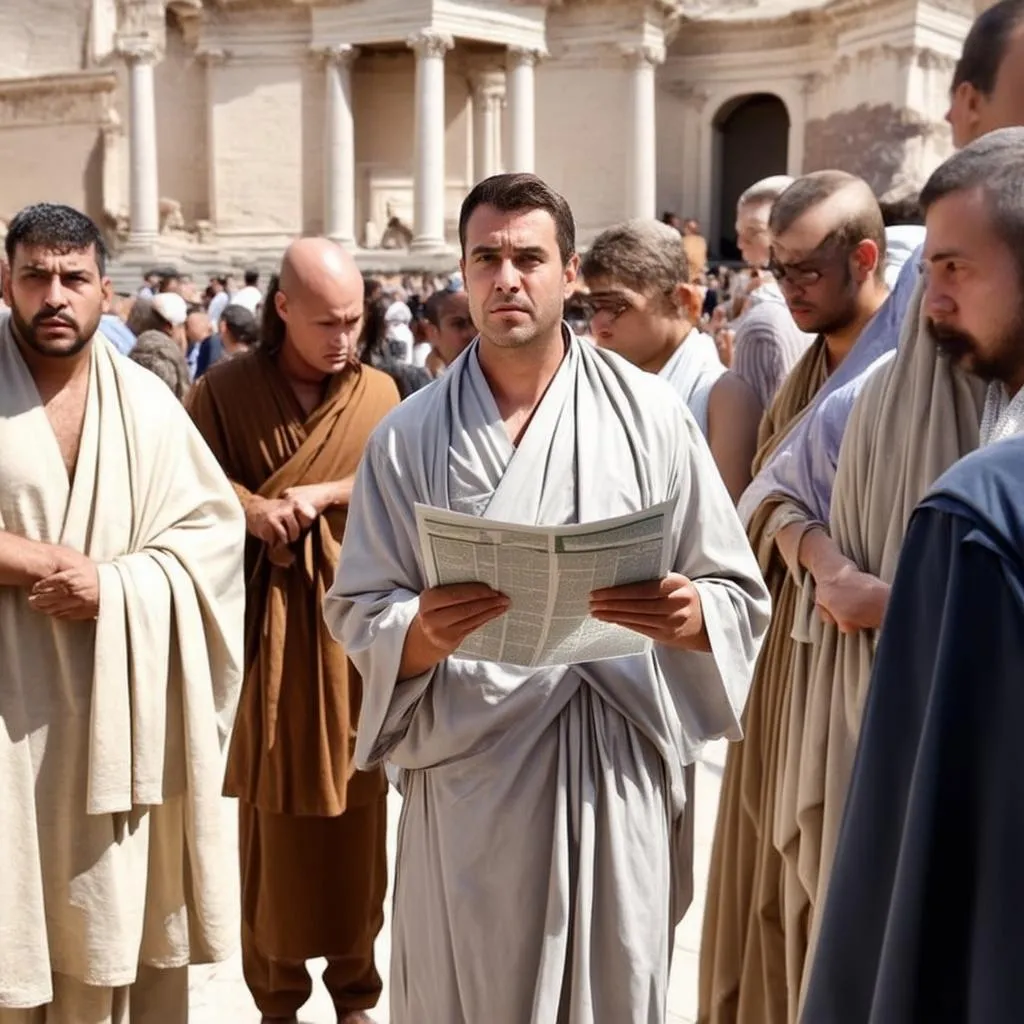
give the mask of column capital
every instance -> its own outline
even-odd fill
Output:
[[[222,66],[227,63],[231,56],[231,51],[223,49],[210,47],[196,52],[196,59],[204,66],[208,68]]]
[[[156,63],[162,58],[161,50],[155,41],[149,38],[129,37],[118,37],[116,41],[116,52],[130,64],[139,63]]]
[[[526,66],[532,67],[548,56],[547,52],[539,48],[535,48],[515,46],[511,46],[507,48],[508,63],[511,67]]]
[[[443,58],[454,46],[454,39],[450,34],[437,31],[433,29],[423,29],[409,36],[406,41],[408,46],[416,53],[417,57]]]
[[[506,85],[505,72],[498,70],[489,69],[476,71],[470,74],[469,79],[474,97],[478,99],[503,99],[506,93]]]
[[[345,67],[350,66],[357,59],[360,54],[359,48],[350,44],[329,44],[320,46],[314,46],[309,49],[314,57],[326,64]]]
[[[665,47],[661,45],[644,44],[640,45],[626,44],[620,44],[618,48],[620,53],[630,65],[636,68],[647,66],[653,67],[661,64],[665,61],[666,55]]]

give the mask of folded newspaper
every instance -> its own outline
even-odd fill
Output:
[[[589,615],[589,596],[596,589],[663,578],[670,569],[674,552],[670,543],[674,503],[670,501],[630,515],[579,525],[539,527],[505,523],[417,504],[416,515],[423,561],[429,587],[471,582],[483,583],[511,598],[509,612],[467,637],[455,656],[528,667],[572,664],[642,654],[649,650],[652,642],[634,631],[594,619]]]

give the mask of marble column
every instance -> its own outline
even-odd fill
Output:
[[[500,172],[502,165],[502,105],[505,93],[505,76],[499,72],[481,72],[473,78],[473,110],[474,116],[473,135],[474,145],[473,178],[477,182]]]
[[[121,44],[120,51],[129,66],[129,245],[145,245],[154,242],[159,234],[159,198],[156,114],[155,105],[154,69],[159,54],[151,42]]]
[[[324,235],[348,247],[355,247],[355,134],[352,101],[352,65],[358,54],[358,49],[350,45],[344,44],[322,49],[326,72],[324,170]]]
[[[414,155],[414,233],[411,249],[420,251],[446,248],[445,225],[446,192],[445,185],[445,55],[454,45],[451,35],[425,29],[407,40],[416,55]]]
[[[509,121],[509,149],[507,168],[509,172],[534,172],[535,165],[535,67],[541,55],[539,51],[511,46],[508,51],[507,89]]]
[[[656,207],[657,196],[655,82],[655,67],[664,60],[664,49],[650,46],[622,47],[629,69],[629,100],[626,112],[628,131],[626,147],[627,172],[626,217],[631,218],[654,218],[657,212]]]

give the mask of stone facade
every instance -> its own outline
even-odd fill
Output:
[[[105,224],[124,253],[145,262],[161,256],[202,267],[273,259],[291,237],[322,232],[355,249],[366,267],[394,270],[451,266],[459,202],[475,181],[500,169],[535,170],[568,196],[584,243],[611,221],[670,209],[701,220],[715,248],[728,245],[734,192],[763,173],[839,166],[864,175],[882,196],[914,190],[951,148],[944,116],[951,70],[975,10],[966,0],[442,0],[3,0],[0,20],[0,223],[27,202],[47,198],[74,203]]]

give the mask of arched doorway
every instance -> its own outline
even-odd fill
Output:
[[[735,211],[738,198],[750,185],[767,176],[787,173],[790,118],[784,102],[773,94],[754,94],[732,99],[723,105],[713,119],[715,209],[717,224],[716,236],[710,239],[712,251],[723,259],[739,259],[735,233]]]

